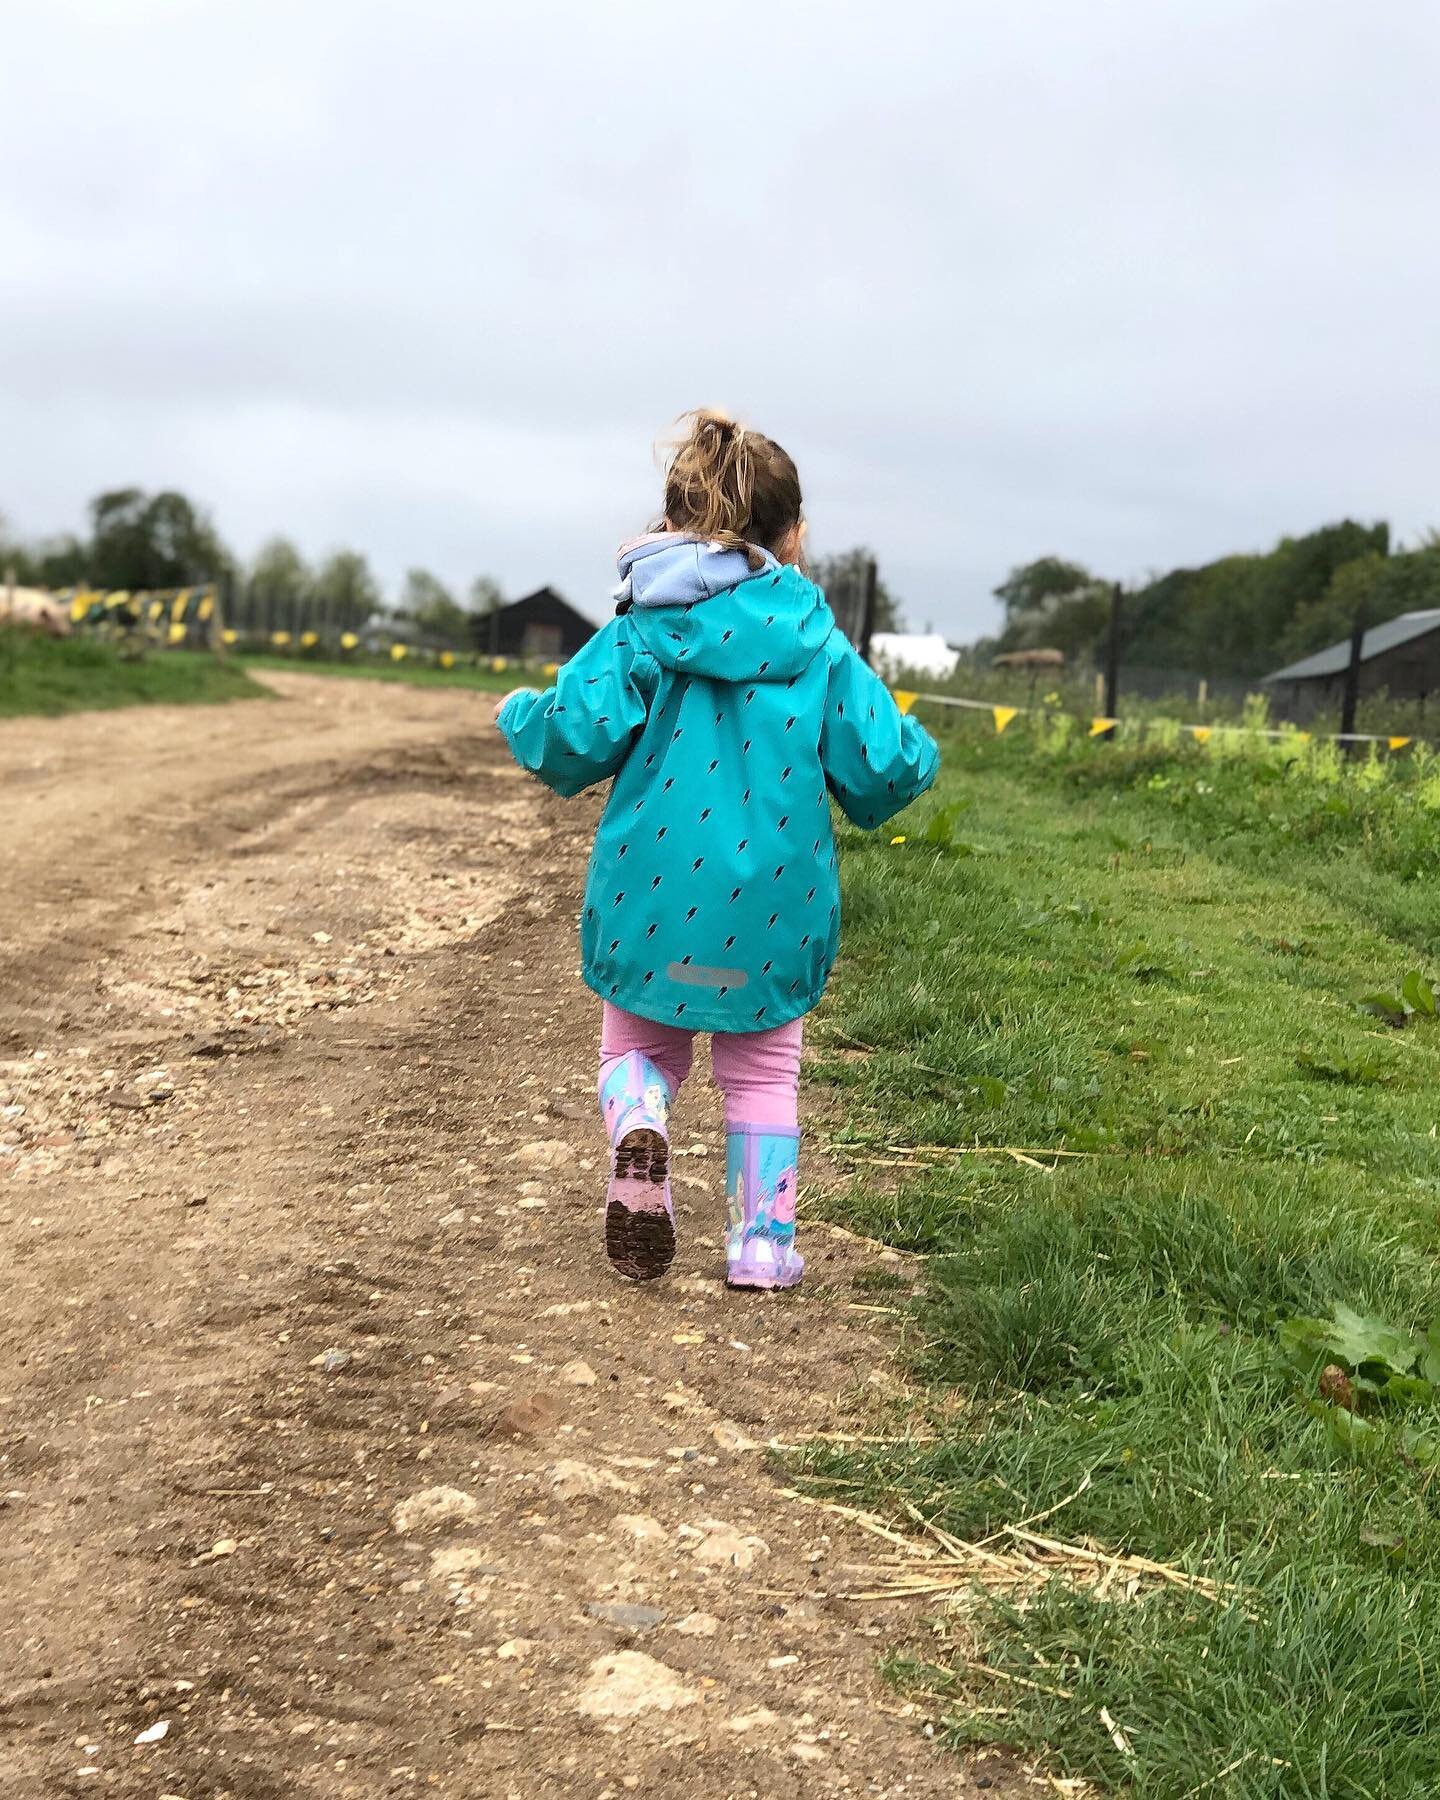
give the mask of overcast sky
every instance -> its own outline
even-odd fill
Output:
[[[1389,518],[1403,537],[1440,522],[1440,234],[1433,228],[1440,163],[1440,7],[1418,0],[1364,8],[1337,0],[827,0],[678,6],[674,0],[405,0],[5,0],[0,104],[0,511],[27,536],[76,527],[101,487],[176,485],[204,504],[241,554],[282,530],[314,556],[343,541],[365,550],[388,584],[417,562],[458,584],[490,571],[512,595],[549,580],[597,618],[608,612],[614,546],[656,510],[655,440],[686,406],[720,404],[781,441],[799,462],[817,549],[871,543],[912,624],[970,637],[994,623],[990,590],[1012,564],[1053,550],[1120,578],[1266,543],[1343,515]]]

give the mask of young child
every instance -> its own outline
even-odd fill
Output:
[[[661,527],[621,547],[617,616],[566,664],[545,694],[521,689],[502,700],[495,717],[518,762],[564,796],[613,780],[592,852],[581,925],[585,982],[602,998],[599,1095],[612,1153],[604,1239],[613,1267],[635,1281],[662,1275],[676,1249],[666,1136],[669,1109],[690,1068],[694,1033],[711,1032],[713,1072],[726,1097],[727,1278],[732,1287],[785,1288],[800,1282],[804,1263],[795,1245],[799,1070],[803,1017],[818,1003],[836,953],[841,906],[829,798],[859,827],[875,828],[929,787],[937,772],[938,749],[848,644],[804,566],[801,486],[793,460],[774,442],[714,411],[697,411],[667,466]]]

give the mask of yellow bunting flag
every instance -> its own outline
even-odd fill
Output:
[[[311,648],[318,644],[319,636],[314,630],[302,632],[300,639],[300,643],[303,648]]]
[[[208,622],[214,613],[215,599],[213,592],[204,595],[200,601],[197,610],[197,617],[200,622]]]
[[[1189,730],[1197,742],[1203,745],[1209,740],[1212,734],[1213,727],[1205,726],[1190,726]]]
[[[542,668],[542,673],[548,678],[552,679],[558,674],[559,668],[558,663],[552,661],[544,664]]]
[[[1118,724],[1118,719],[1107,717],[1096,717],[1092,719],[1088,736],[1093,738],[1100,736],[1112,729]]]
[[[186,627],[183,622],[172,620],[168,632],[168,637],[171,644],[182,643],[186,636]]]
[[[276,631],[271,634],[271,644],[278,648],[285,648],[291,643],[291,634],[287,631]]]
[[[160,600],[154,600],[149,603],[148,610],[148,619],[151,624],[157,623],[164,610],[164,602]],[[123,603],[123,600],[112,599],[110,605],[115,606]]]
[[[1013,707],[996,705],[991,708],[997,735],[1003,733],[1013,718],[1017,716],[1020,709]]]
[[[233,645],[238,642],[239,636],[238,631],[233,628],[226,628],[221,632],[222,641],[227,645]]]
[[[357,635],[352,632],[344,632],[339,639],[341,648],[347,651],[354,650],[358,645],[359,641]]]
[[[91,603],[91,596],[82,591],[76,593],[72,598],[69,611],[69,616],[72,623],[78,623],[84,619]]]
[[[491,658],[491,668],[493,672],[504,672],[507,667],[507,659],[502,656],[496,656]]]
[[[449,669],[453,667],[455,662],[455,656],[452,650],[442,650],[439,654],[438,660],[441,667],[445,669]]]
[[[916,692],[904,690],[893,690],[893,698],[900,713],[906,715],[910,712],[918,696]]]
[[[395,643],[390,646],[390,655],[393,661],[399,662],[404,659],[407,654],[407,646],[400,643]]]
[[[183,618],[191,593],[191,589],[185,588],[177,591],[171,606],[171,620],[178,621]]]
[[[1387,740],[1388,747],[1392,752],[1405,747],[1412,742],[1412,738],[1408,736],[1390,736]]]

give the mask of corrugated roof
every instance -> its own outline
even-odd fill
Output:
[[[1367,661],[1413,639],[1440,629],[1440,607],[1403,614],[1368,630],[1362,641],[1362,661]],[[1263,677],[1266,682],[1317,678],[1343,673],[1350,663],[1350,644],[1348,639]]]

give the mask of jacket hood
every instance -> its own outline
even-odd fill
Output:
[[[620,554],[622,583],[616,597],[640,643],[663,667],[731,682],[787,680],[808,666],[835,627],[822,591],[795,567],[778,564],[772,555],[756,548],[733,549],[666,532],[625,545]]]

